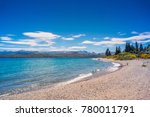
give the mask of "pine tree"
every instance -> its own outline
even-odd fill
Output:
[[[121,49],[119,45],[118,50],[118,54],[121,53]]]
[[[129,42],[126,42],[125,48],[125,52],[130,52],[131,51],[131,47]]]
[[[141,53],[144,49],[143,50],[143,46],[144,45],[140,44],[140,51]]]
[[[111,56],[111,52],[109,50],[108,55],[109,56]]]
[[[138,44],[136,41],[135,46],[136,53],[138,53],[139,49]]]
[[[119,54],[120,52],[121,54],[121,50],[120,46],[118,47],[116,47],[115,55]]]
[[[144,47],[144,52],[148,51],[147,50],[147,47]]]
[[[129,51],[128,50],[127,47],[127,43],[126,41],[125,48],[125,52]]]
[[[130,52],[134,53],[135,52],[135,48],[132,44],[130,47]]]
[[[116,55],[118,54],[118,47],[116,46],[115,56]]]
[[[150,53],[150,43],[147,47],[146,51],[149,53]]]
[[[108,53],[109,49],[107,47],[105,54],[107,57],[108,55]]]
[[[150,44],[148,44],[147,49],[148,51],[150,48]]]
[[[106,56],[110,56],[111,54],[110,50],[108,49],[110,48],[107,48],[105,54]]]

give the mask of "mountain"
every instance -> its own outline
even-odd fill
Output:
[[[102,54],[98,54],[93,52],[91,53],[92,52],[82,51],[53,51],[47,52],[31,51],[0,51],[0,58],[66,58],[64,57],[69,58],[91,58],[98,57],[102,56]]]

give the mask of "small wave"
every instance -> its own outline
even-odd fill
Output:
[[[98,58],[92,58],[92,60],[98,60]]]
[[[67,82],[72,83],[78,81],[91,76],[94,74],[91,73],[87,73],[89,74],[81,74],[77,77]]]
[[[100,71],[100,69],[95,70],[98,71]]]
[[[122,64],[112,62],[113,66],[108,68],[108,71],[111,72],[118,70],[121,65]]]
[[[0,94],[0,98],[3,97],[11,95],[9,94],[11,93],[6,93],[4,94]]]
[[[111,63],[115,66],[113,67],[119,67],[122,66],[118,63],[113,63],[115,62]]]
[[[64,85],[76,82],[88,77],[92,76],[94,74],[90,73],[86,73],[88,74],[81,74],[77,77],[73,79],[66,82],[61,83],[58,85]]]

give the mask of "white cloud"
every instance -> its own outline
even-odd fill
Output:
[[[62,37],[63,40],[68,40],[66,41],[73,40],[75,39],[71,37],[69,38]]]
[[[9,47],[5,47],[0,45],[1,47],[1,49],[6,50],[15,50],[13,51],[20,50],[37,51],[37,50],[40,51],[71,51],[82,50],[86,48],[85,46],[79,46],[63,47],[53,47],[52,45],[56,43],[52,41],[62,36],[59,36],[59,35],[48,32],[43,32],[39,31],[41,32],[24,32],[23,35],[29,37],[29,40],[28,38],[20,39],[16,39],[18,40],[8,37],[9,36],[5,37],[0,37],[1,41],[3,44],[7,44],[8,45],[9,43]],[[62,37],[63,40],[74,40],[76,38],[80,38],[82,36],[86,36],[83,34],[78,34],[80,35],[75,35],[69,38]],[[24,47],[29,46],[31,47],[26,48]],[[13,46],[15,47],[12,47]]]
[[[125,42],[117,41],[100,41],[98,42],[86,40],[87,41],[83,41],[82,44],[95,45],[99,46],[100,45],[110,45],[121,44],[125,44]]]
[[[1,41],[4,43],[12,44],[19,45],[23,45],[36,46],[50,46],[54,44],[56,42],[50,42],[52,41],[46,42],[44,40],[42,44],[42,41],[40,41],[32,39],[23,39],[21,40],[13,41],[15,40],[11,41]]]
[[[86,49],[88,47],[82,46],[73,46],[68,48],[72,49]]]
[[[150,39],[150,32],[146,32],[142,33],[137,36],[133,36],[126,38],[111,38],[112,41],[121,41],[119,42],[128,41],[140,41],[146,39]]]
[[[7,36],[3,36],[5,37],[0,37],[0,40],[7,41],[9,41],[13,39]]]
[[[7,36],[0,37],[0,41],[3,43],[1,44],[0,43],[1,48],[5,46],[1,45],[3,44],[9,44],[9,48],[5,48],[5,49],[9,49],[11,47],[11,45],[13,46],[14,50],[22,50],[45,51],[72,51],[83,50],[87,48],[87,47],[83,45],[84,46],[80,46],[62,47],[53,47],[53,43],[54,45],[55,43],[53,40],[58,38],[61,37],[61,39],[69,41],[69,40],[73,40],[81,37],[86,35],[84,34],[74,35],[70,37],[63,37],[56,34],[55,34],[48,32],[26,32],[22,34],[24,35],[31,38],[27,39],[28,38],[20,39],[16,40]],[[123,38],[113,37],[114,38],[108,37],[104,37],[104,40],[102,41],[94,41],[95,38],[83,41],[82,44],[89,45],[93,45],[98,46],[102,45],[103,46],[113,46],[119,44],[125,44],[126,41],[137,41],[140,43],[146,43],[150,42],[150,32],[144,32],[137,35],[135,35],[128,37]],[[31,46],[28,48],[22,48],[26,46]],[[19,46],[20,48],[14,48],[17,47]]]
[[[54,44],[56,42],[51,41],[53,40],[60,37],[59,35],[51,33],[52,32],[44,32],[41,31],[37,32],[25,32],[22,34],[29,37],[32,39],[20,39],[16,41],[5,41],[5,43],[18,44],[23,45],[38,46],[50,46]]]
[[[144,33],[140,33],[140,35],[150,35],[150,32],[142,32]]]
[[[14,51],[18,51],[22,50],[29,51],[46,51],[44,52],[48,51],[46,52],[51,51],[77,51],[86,49],[86,47],[84,46],[78,46],[64,47],[52,47],[54,46],[48,47],[41,47],[43,46],[40,47],[36,48],[38,47],[33,47],[27,48],[23,47],[19,48],[15,47],[12,48],[8,47],[2,47],[0,48],[1,50],[5,50],[10,51],[8,50]]]
[[[77,34],[79,35],[74,35],[70,37],[62,37],[63,40],[67,40],[68,41],[73,40],[77,38],[79,38],[87,35],[83,34]]]
[[[77,51],[86,49],[86,47],[84,46],[76,46],[66,47],[62,46],[62,47],[57,48],[59,47],[51,47],[50,51]]]
[[[79,38],[87,35],[84,34],[80,34],[72,36],[74,38]]]
[[[138,32],[134,31],[132,31],[131,34],[140,34]]]
[[[85,40],[87,41],[83,41],[82,44],[93,44],[93,46],[95,42],[93,41]]]
[[[127,34],[126,33],[118,32],[118,35],[122,36]]]
[[[16,41],[1,41],[4,43],[14,44],[21,45],[25,45],[36,46],[37,44],[35,40],[23,39],[25,40],[22,40],[18,41],[20,40]]]
[[[110,39],[110,37],[104,37],[104,40],[106,40]]]
[[[8,48],[10,47],[1,47],[1,50],[8,51],[18,51],[22,50],[27,51],[49,51],[50,48],[41,48],[43,47],[38,48],[30,47],[31,48],[18,47]]]
[[[43,44],[37,43],[38,44],[34,46],[39,47],[48,47],[56,43],[54,42],[51,42],[47,43],[43,43],[45,44],[41,43]]]
[[[55,39],[61,37],[58,35],[54,34],[50,32],[44,32],[41,31],[37,32],[24,32],[23,35],[37,39],[46,40],[50,40]]]
[[[108,37],[103,38],[107,41],[97,41],[99,42],[87,40],[82,42],[82,44],[92,45],[96,45],[97,46],[101,45],[105,46],[106,44],[106,46],[118,44],[125,44],[126,41],[137,41],[141,43],[146,43],[150,42],[150,32],[145,32],[141,33],[139,35],[135,36],[133,36],[125,38],[114,38],[116,37],[112,38]]]
[[[150,40],[145,40],[143,41],[137,41],[140,43],[144,43],[142,44],[146,43],[149,43],[150,41]]]

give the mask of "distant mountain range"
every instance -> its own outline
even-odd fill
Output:
[[[0,58],[89,58],[100,57],[104,55],[102,54],[98,54],[93,52],[91,53],[92,52],[82,51],[53,51],[47,52],[31,51],[0,51]]]

